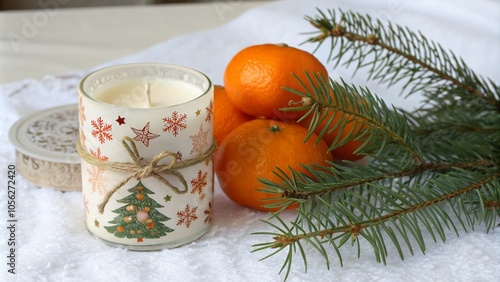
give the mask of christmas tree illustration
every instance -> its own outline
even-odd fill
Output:
[[[120,238],[136,238],[138,242],[142,242],[144,238],[159,238],[175,230],[166,226],[161,222],[171,219],[161,213],[156,208],[164,207],[147,195],[155,193],[145,187],[140,180],[136,185],[128,190],[131,194],[117,201],[120,203],[125,203],[125,205],[112,211],[118,214],[114,219],[109,222],[113,226],[105,226],[106,230],[111,233]]]

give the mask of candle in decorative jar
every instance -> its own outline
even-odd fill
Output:
[[[215,145],[213,141],[213,86],[208,77],[198,71],[174,65],[146,63],[137,63],[109,67],[94,72],[84,77],[79,86],[79,110],[80,136],[78,150],[81,157],[82,183],[87,228],[93,234],[109,244],[122,246],[135,250],[153,250],[176,247],[190,242],[202,236],[210,227],[212,216],[213,182],[214,175],[212,157]]]

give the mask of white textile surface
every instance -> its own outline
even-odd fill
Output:
[[[17,238],[17,273],[14,277],[6,272],[7,238],[7,165],[15,163],[14,149],[7,141],[7,129],[24,114],[59,105],[76,103],[76,85],[84,74],[91,70],[76,70],[65,76],[48,76],[41,80],[25,80],[0,86],[0,122],[1,130],[0,158],[2,165],[0,197],[2,219],[0,223],[1,272],[0,281],[11,281],[15,277],[20,281],[272,281],[284,279],[278,273],[287,252],[283,252],[264,261],[259,261],[267,252],[251,253],[252,244],[268,241],[271,237],[251,235],[252,232],[272,230],[259,220],[269,217],[266,213],[253,211],[236,205],[226,198],[216,183],[213,226],[206,235],[193,243],[177,248],[154,252],[133,252],[108,246],[88,233],[84,224],[84,211],[81,192],[62,192],[38,187],[17,176]],[[496,0],[438,1],[428,0],[412,1],[392,0],[386,1],[279,1],[253,9],[223,27],[178,37],[131,56],[95,67],[128,62],[150,61],[177,64],[192,67],[205,73],[217,84],[221,84],[225,65],[237,51],[249,45],[270,42],[284,42],[296,47],[308,37],[301,32],[312,31],[312,27],[303,19],[305,15],[317,15],[315,7],[351,9],[419,30],[429,38],[442,44],[445,49],[451,49],[481,75],[500,82],[500,2]],[[367,243],[359,259],[354,248],[343,249],[344,266],[340,267],[335,254],[331,254],[331,270],[326,269],[324,258],[312,248],[308,248],[308,268],[306,273],[298,253],[288,281],[500,281],[500,232],[496,230],[487,234],[481,227],[474,231],[456,236],[453,231],[446,231],[447,241],[434,243],[430,235],[425,235],[427,250],[425,255],[417,251],[413,257],[407,252],[404,260],[400,260],[396,249],[389,243],[387,265],[377,263]],[[398,90],[366,81],[366,73],[362,70],[352,77],[353,71],[329,66],[330,76],[360,85],[365,85],[388,102],[409,109],[420,100],[417,95],[406,100],[397,96]],[[315,55],[325,63],[328,50],[325,45]],[[304,44],[299,47],[311,51],[316,47],[312,44]],[[289,221],[294,217],[290,211],[283,217]]]

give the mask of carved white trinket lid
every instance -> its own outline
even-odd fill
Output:
[[[78,112],[77,104],[72,104],[48,109],[32,113],[23,117],[13,124],[9,132],[9,141],[16,149],[16,166],[20,175],[30,181],[39,186],[65,191],[81,190],[81,173],[80,158],[76,151],[76,144],[79,135]]]

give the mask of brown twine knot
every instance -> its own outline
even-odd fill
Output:
[[[103,168],[118,172],[133,172],[114,186],[111,190],[107,192],[102,202],[98,206],[98,211],[102,214],[106,205],[114,193],[127,183],[131,178],[141,178],[154,177],[172,189],[179,194],[185,194],[188,190],[188,184],[184,177],[178,170],[192,166],[206,160],[212,156],[215,149],[215,143],[214,141],[209,149],[195,158],[182,161],[178,161],[176,157],[178,154],[170,151],[164,151],[159,154],[148,161],[141,158],[134,141],[131,137],[124,136],[122,139],[122,144],[131,158],[132,162],[127,163],[103,161],[86,152],[83,148],[81,143],[78,139],[77,146],[77,150],[82,159],[88,163],[99,168]],[[183,186],[182,190],[171,183],[160,174],[174,175]],[[165,159],[170,159],[170,162],[166,164],[158,164]]]

